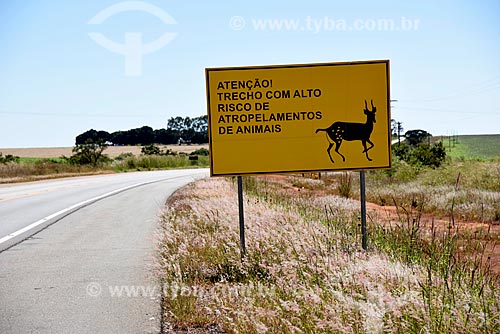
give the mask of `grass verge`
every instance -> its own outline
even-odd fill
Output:
[[[483,223],[492,223],[500,221],[500,161],[465,161],[446,164],[439,168],[433,169],[429,168],[419,169],[408,165],[403,162],[396,162],[392,170],[387,172],[374,171],[369,173],[367,180],[367,199],[371,202],[381,205],[394,205],[394,203],[407,207],[420,207],[423,212],[432,213],[453,219],[472,220]]]
[[[172,333],[197,329],[202,332],[240,333],[492,333],[500,331],[500,302],[495,291],[498,280],[481,264],[482,256],[460,257],[457,252],[460,246],[452,231],[435,231],[429,236],[418,229],[418,219],[404,219],[394,228],[382,227],[370,221],[371,249],[367,252],[360,251],[358,202],[328,193],[312,196],[306,192],[299,192],[293,197],[283,191],[282,185],[265,178],[245,177],[245,208],[247,231],[247,257],[240,259],[236,190],[233,180],[220,178],[199,181],[177,192],[171,200],[163,219],[160,240],[159,269],[164,283],[164,327]],[[311,182],[315,188],[318,182]]]
[[[65,159],[21,158],[19,162],[11,162],[0,165],[0,183],[22,182],[62,177],[88,175],[107,173],[135,171],[143,171],[165,169],[192,168],[209,166],[209,161],[208,156],[196,156],[195,160],[191,160],[189,155],[163,156],[145,155],[135,156],[131,154],[127,154],[111,159],[95,168],[88,165],[77,165],[71,164]]]

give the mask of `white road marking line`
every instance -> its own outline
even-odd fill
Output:
[[[92,202],[97,201],[104,198],[127,190],[136,187],[150,183],[157,182],[155,181],[148,181],[150,182],[140,183],[118,189],[104,194],[84,201],[78,203],[61,210],[43,218],[23,228],[11,233],[4,237],[0,239],[0,244],[1,244],[36,227],[46,222],[51,219]]]
[[[46,189],[29,193],[24,193],[17,195],[9,196],[11,197],[0,198],[0,202],[12,200],[22,198],[33,196],[61,190],[63,189],[67,189],[86,186],[96,182],[87,182],[85,183],[80,183],[78,184],[61,186],[53,188]]]

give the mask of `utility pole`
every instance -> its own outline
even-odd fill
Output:
[[[400,136],[401,136],[400,134],[402,130],[402,124],[401,122],[397,122],[398,139],[398,145],[400,145]]]
[[[397,129],[398,141],[398,145],[400,145],[400,134],[402,130],[401,122],[397,122]],[[394,102],[398,102],[398,100],[396,99],[391,99],[390,101],[390,105],[391,111],[393,107],[394,108],[395,107],[391,104]]]

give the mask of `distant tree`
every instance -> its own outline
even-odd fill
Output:
[[[170,129],[171,131],[180,133],[184,128],[184,118],[178,116],[176,117],[171,117],[167,122],[167,129]]]
[[[128,139],[127,132],[129,131],[118,131],[111,133],[111,139],[110,141],[115,145],[127,145],[127,141]]]
[[[159,129],[154,131],[155,138],[155,142],[161,144],[175,144],[178,138],[178,134],[174,133],[172,130],[168,129]]]
[[[424,130],[417,129],[419,130],[410,130],[405,133],[405,138],[407,142],[410,146],[415,146],[421,143],[428,138],[432,136],[432,135]]]
[[[174,143],[176,143],[182,136],[182,132],[184,129],[184,118],[177,116],[177,117],[168,119],[167,124],[167,129],[172,135],[174,139]]]
[[[207,115],[203,115],[192,119],[192,128],[197,132],[206,132],[208,129],[208,117]]]
[[[402,122],[398,122],[397,120],[393,119],[391,119],[391,134],[393,138],[395,138],[399,139],[401,137],[401,133],[405,130],[404,129],[402,125]]]
[[[208,142],[208,116],[205,115],[194,118],[187,117],[183,118],[178,116],[170,118],[167,123],[167,129],[174,138],[177,143],[181,137],[184,142],[200,143],[204,143]]]
[[[191,118],[189,117],[185,117],[182,122],[182,130],[190,129],[192,128],[192,124],[193,122]]]
[[[147,145],[151,144],[155,142],[155,137],[154,132],[152,128],[148,126],[144,126],[138,129],[137,130],[137,142],[138,144]]]
[[[76,145],[80,144],[84,144],[87,140],[90,140],[94,142],[102,141],[105,142],[110,141],[111,137],[111,136],[108,132],[104,131],[97,131],[93,129],[91,129],[77,136],[75,142]]]
[[[190,143],[192,143],[194,138],[195,138],[196,133],[194,129],[191,126],[191,119],[188,124],[190,124],[190,125],[185,127],[181,132],[181,136],[185,142]]]
[[[208,117],[209,116],[205,115],[192,119],[192,127],[194,131],[194,135],[192,139],[193,144],[194,143],[198,143],[199,144],[208,142]]]
[[[185,142],[200,143],[208,143],[208,116],[205,115],[193,118],[176,116],[168,119],[166,129],[162,129],[154,130],[148,126],[122,131],[118,131],[111,133],[103,131],[97,131],[93,129],[87,131],[81,134],[76,137],[76,145],[84,144],[88,138],[94,142],[101,140],[105,142],[111,142],[116,145],[136,145],[163,144],[176,144],[181,137]]]
[[[141,144],[141,132],[140,128],[135,128],[127,131],[126,132],[126,145],[134,145]]]
[[[397,121],[395,119],[391,119],[391,133],[393,137],[396,137],[397,135],[398,126],[397,125]]]
[[[110,159],[102,152],[108,147],[106,143],[102,140],[95,142],[88,138],[84,144],[78,144],[72,149],[73,155],[69,159],[69,163],[80,165],[90,165],[94,167],[97,167]]]

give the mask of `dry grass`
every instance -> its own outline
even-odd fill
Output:
[[[55,148],[0,148],[0,151],[5,155],[9,154],[23,158],[58,158],[64,155],[68,157],[72,155],[72,147],[57,147]],[[131,153],[135,155],[140,155],[142,146],[111,146],[106,149],[104,153],[108,155],[110,158],[114,158],[123,153]],[[208,149],[208,144],[204,144],[200,145],[178,145],[160,146],[162,150],[168,147],[168,148],[180,153],[189,153],[200,148],[204,148]]]
[[[397,164],[393,170],[393,175],[388,176],[387,173],[379,172],[370,173],[367,180],[367,200],[382,205],[393,205],[395,200],[398,205],[413,207],[421,206],[424,212],[431,213],[452,219],[496,224],[500,223],[500,163],[496,161],[485,162],[477,161],[451,163],[436,169],[425,169],[416,174],[411,166],[403,164]]]
[[[111,158],[96,168],[86,165],[76,165],[62,159],[54,159],[53,157],[64,155],[68,157],[73,154],[70,148],[15,149],[5,150],[6,154],[14,154],[28,159],[20,159],[20,162],[11,162],[0,165],[0,183],[13,183],[73,176],[118,172],[132,170],[137,171],[142,170],[167,169],[193,167],[204,167],[208,166],[208,156],[198,156],[198,160],[191,160],[184,154],[164,156],[155,156],[141,155],[141,146],[111,146],[104,153]],[[209,145],[168,146],[170,150],[175,150],[179,153],[188,153],[201,148],[205,148]],[[120,155],[126,153],[132,153],[132,155],[124,157]],[[114,156],[115,160],[111,160]]]
[[[450,251],[454,238],[440,233],[430,244],[409,233],[413,227],[391,231],[371,226],[377,246],[367,253],[359,250],[358,205],[356,201],[325,193],[310,196],[304,191],[298,191],[295,197],[287,195],[280,183],[269,179],[248,177],[245,182],[245,209],[247,229],[247,256],[241,261],[239,248],[237,199],[235,185],[228,179],[219,178],[200,181],[176,193],[165,214],[160,235],[159,269],[164,283],[164,322],[167,332],[180,333],[194,329],[206,333],[479,333],[490,333],[500,331],[499,300],[487,275],[477,266],[472,273],[457,263],[450,263]],[[408,262],[403,259],[410,248],[414,255]],[[418,251],[417,242],[429,250],[429,254]],[[319,182],[313,181],[310,186],[316,188]]]

